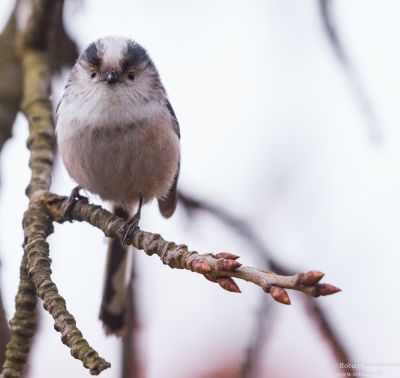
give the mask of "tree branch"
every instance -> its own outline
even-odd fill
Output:
[[[246,349],[239,376],[241,378],[255,378],[259,375],[257,369],[257,362],[260,360],[263,353],[263,347],[266,343],[266,339],[271,331],[271,325],[274,318],[269,316],[269,322],[266,321],[267,316],[270,315],[273,309],[271,307],[271,302],[267,301],[264,296],[260,301],[258,310],[255,316],[255,324],[252,333],[251,342]]]
[[[18,41],[24,77],[22,109],[29,122],[29,138],[27,144],[31,154],[29,164],[32,174],[26,193],[30,200],[29,206],[24,215],[23,224],[25,238],[24,243],[24,254],[21,265],[21,279],[16,301],[16,311],[11,323],[12,338],[7,347],[6,358],[3,368],[3,378],[14,378],[21,377],[35,328],[32,323],[35,322],[35,315],[29,306],[32,302],[37,303],[33,288],[44,302],[44,307],[55,319],[55,329],[62,333],[62,341],[71,348],[71,354],[82,361],[92,374],[98,374],[110,365],[91,348],[76,326],[75,319],[67,310],[64,299],[58,294],[57,287],[51,279],[49,248],[45,238],[53,231],[53,220],[44,205],[39,199],[41,195],[49,191],[54,155],[55,138],[51,103],[49,99],[50,95],[51,71],[46,52],[49,32],[48,22],[54,15],[55,10],[61,11],[54,1],[46,0],[36,0],[31,2],[31,15],[26,29],[20,33]],[[30,310],[24,312],[26,305]]]
[[[11,136],[12,127],[19,108],[22,95],[22,82],[20,62],[15,51],[16,27],[16,21],[15,14],[13,13],[7,23],[5,28],[0,36],[0,49],[1,53],[0,66],[0,151],[4,144]]]
[[[319,6],[320,14],[325,34],[332,47],[334,53],[339,62],[342,67],[347,78],[355,99],[362,112],[364,113],[367,123],[369,136],[373,142],[379,142],[383,139],[383,134],[379,124],[377,116],[361,78],[347,52],[337,30],[332,10],[332,0],[317,0]]]
[[[21,85],[21,71],[19,62],[14,48],[16,32],[16,22],[15,17],[13,14],[8,21],[6,26],[0,36],[0,49],[1,53],[0,66],[0,152],[5,143],[11,136],[11,132],[14,121],[19,108],[22,94]],[[3,305],[2,299],[0,294],[0,366],[4,364],[6,344],[10,341],[10,331]]]
[[[241,292],[233,278],[244,280],[252,283],[262,288],[265,292],[270,293],[273,299],[284,304],[290,304],[289,295],[285,289],[290,289],[300,291],[309,296],[316,297],[333,294],[341,290],[332,285],[319,283],[324,274],[316,271],[288,276],[285,276],[243,265],[237,261],[238,256],[226,252],[201,254],[196,251],[190,251],[186,245],[166,241],[159,235],[137,229],[129,243],[139,250],[143,250],[148,255],[157,254],[162,262],[172,268],[191,270],[191,271],[202,274],[208,279],[219,284],[223,289],[234,292]],[[78,201],[70,213],[70,219],[66,219],[63,212],[68,198],[49,193],[41,198],[46,202],[49,212],[55,221],[62,223],[67,220],[75,220],[87,222],[103,231],[106,236],[122,240],[123,234],[122,228],[125,220],[116,216],[99,206],[89,204],[85,201]]]
[[[5,359],[3,367],[3,374],[4,378],[11,377],[20,377],[26,362],[31,344],[32,338],[36,330],[37,317],[36,312],[36,306],[37,300],[35,288],[28,276],[26,260],[26,256],[24,254],[20,268],[20,282],[17,295],[15,299],[16,307],[15,315],[10,322],[12,336],[6,348]]]

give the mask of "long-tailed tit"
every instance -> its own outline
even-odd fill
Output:
[[[179,174],[180,156],[180,136],[179,125],[155,66],[144,48],[132,40],[120,37],[107,37],[90,44],[74,65],[63,96],[57,109],[57,121],[56,130],[59,152],[69,174],[82,189],[98,195],[104,200],[111,201],[128,220],[125,227],[125,240],[129,237],[139,224],[141,205],[157,197],[160,210],[164,217],[170,217],[174,212],[177,201],[176,187]],[[110,249],[107,267],[105,289],[100,316],[109,332],[119,332],[123,325],[123,314],[126,297],[126,277],[130,275],[130,263],[125,249],[120,245]],[[133,217],[131,211],[136,208]],[[113,248],[119,251],[112,253]]]

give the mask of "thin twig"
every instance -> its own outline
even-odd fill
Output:
[[[360,108],[366,117],[369,135],[372,141],[380,142],[383,136],[381,128],[379,126],[377,116],[359,74],[355,68],[353,63],[345,49],[343,42],[340,38],[335,25],[335,21],[332,12],[332,0],[317,0],[319,5],[320,13],[325,33],[332,47],[333,51],[339,62],[343,68],[355,98]]]
[[[346,350],[343,346],[343,343],[339,339],[337,333],[333,328],[330,322],[329,317],[325,310],[314,302],[309,300],[304,300],[305,306],[312,319],[316,322],[321,334],[328,342],[331,347],[333,353],[335,357],[335,362],[343,362],[346,366],[345,371],[352,374],[352,376],[356,376],[357,372],[352,366],[351,360]]]
[[[271,302],[264,297],[260,299],[260,303],[259,308],[256,315],[255,325],[252,334],[251,338],[252,342],[248,345],[240,372],[240,377],[245,378],[255,378],[259,376],[257,369],[257,364],[261,357],[262,356],[263,348],[268,331],[271,331],[271,327],[267,327],[266,317],[270,314],[273,309],[271,307]],[[270,321],[268,324],[270,326],[272,318],[273,317],[269,316]]]

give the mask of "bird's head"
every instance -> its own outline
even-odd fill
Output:
[[[75,71],[72,77],[72,85],[74,80],[78,81],[81,86],[89,85],[91,90],[100,89],[112,93],[117,93],[123,90],[126,93],[130,94],[139,99],[148,100],[157,97],[164,92],[158,73],[152,61],[144,48],[134,41],[130,39],[122,37],[104,37],[90,44],[82,54],[75,65]]]

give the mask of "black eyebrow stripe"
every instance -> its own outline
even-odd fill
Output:
[[[151,60],[146,50],[138,44],[134,42],[129,42],[127,45],[127,49],[124,61],[122,67],[124,71],[131,67],[131,66],[136,67],[145,62],[152,64]]]
[[[85,51],[84,55],[86,60],[88,63],[97,67],[101,66],[100,65],[100,59],[98,55],[98,52],[96,44],[94,42],[90,44]]]

